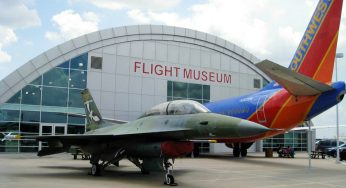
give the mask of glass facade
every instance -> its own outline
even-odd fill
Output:
[[[273,138],[268,138],[263,140],[263,148],[264,150],[268,148],[273,148],[274,150],[280,146],[285,147],[289,146],[295,150],[296,151],[307,151],[307,132],[305,131],[292,131],[290,132],[272,137]]]
[[[167,101],[183,99],[187,99],[196,101],[200,103],[206,103],[210,101],[210,87],[209,85],[205,85],[189,83],[171,81],[167,81]]]
[[[38,143],[32,139],[26,139],[25,136],[32,136],[42,134],[45,129],[51,127],[50,130],[54,130],[47,134],[59,134],[62,130],[60,129],[66,129],[67,134],[84,133],[85,129],[85,118],[67,116],[67,113],[80,114],[85,114],[84,107],[80,93],[86,87],[87,81],[88,53],[86,53],[64,62],[56,67],[41,75],[29,84],[25,86],[5,103],[0,105],[0,132],[16,134],[20,134],[23,138],[19,140],[15,140],[0,142],[0,152],[34,152],[38,150]]]

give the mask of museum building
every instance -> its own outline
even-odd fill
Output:
[[[264,73],[254,66],[259,60],[253,55],[236,45],[218,37],[205,33],[185,28],[157,25],[134,25],[101,30],[72,39],[46,51],[29,61],[0,81],[0,132],[19,134],[23,136],[69,134],[85,133],[85,118],[72,116],[68,114],[85,114],[84,108],[80,92],[85,88],[89,88],[97,105],[103,117],[124,120],[134,120],[151,107],[162,102],[179,99],[190,99],[203,103],[246,94],[257,91],[271,80]],[[5,140],[0,143],[0,152],[34,152],[43,146],[32,139],[23,139],[17,140]],[[201,144],[201,152],[219,152],[230,151],[223,144]]]

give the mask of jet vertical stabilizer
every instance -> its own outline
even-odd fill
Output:
[[[341,15],[343,0],[320,0],[310,21],[305,32],[301,41],[294,55],[289,67],[291,70],[307,76],[319,81],[326,83],[327,82],[331,82],[333,73],[333,70],[338,38]]]
[[[93,130],[99,128],[103,122],[102,117],[93,99],[89,90],[87,89],[86,89],[81,92],[82,94],[83,102],[85,106],[85,109],[87,121],[88,122],[87,127],[88,131],[91,130]]]

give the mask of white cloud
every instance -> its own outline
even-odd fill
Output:
[[[247,1],[231,0],[224,1],[222,0],[209,0],[206,2],[195,4],[188,8],[189,13],[183,15],[178,12],[158,11],[149,10],[145,11],[140,9],[132,10],[128,10],[128,16],[136,22],[140,24],[160,24],[177,26],[189,28],[213,34],[232,42],[249,51],[261,59],[268,58],[287,66],[295,49],[298,45],[307,23],[311,16],[310,14],[315,7],[311,5],[311,1],[302,2],[297,0],[292,2],[272,1],[267,0],[255,1],[245,0]],[[295,6],[298,4],[302,6]],[[298,12],[297,14],[292,12]]]
[[[53,24],[57,27],[58,31],[56,32],[49,31],[45,33],[45,37],[50,40],[55,41],[63,41],[71,39],[87,33],[93,32],[98,30],[99,17],[93,12],[86,12],[81,15],[72,10],[65,10],[53,16],[52,19]]]
[[[290,26],[288,26],[284,27],[280,27],[279,30],[279,36],[287,41],[284,41],[291,45],[295,45],[299,43],[302,37],[303,33],[304,32],[300,32],[294,31],[292,27]]]
[[[217,35],[228,40],[240,45],[244,48],[250,50],[254,53],[265,55],[267,55],[271,53],[269,46],[270,44],[270,34],[268,29],[270,26],[267,21],[259,17],[252,15],[253,12],[262,12],[261,7],[266,7],[267,3],[266,1],[229,1],[211,0],[206,3],[198,4],[193,5],[190,9],[192,15],[185,17],[179,16],[178,13],[172,12],[162,12],[146,11],[146,12],[138,10],[134,11],[132,10],[128,12],[129,17],[139,23],[145,23],[164,24],[190,28]],[[281,12],[277,11],[275,18],[282,14]]]
[[[3,50],[3,48],[11,44],[16,42],[17,40],[17,38],[13,30],[13,29],[7,27],[1,26],[0,27],[0,39],[1,37],[0,44],[0,63],[4,63],[11,62],[11,57],[7,52]]]
[[[64,40],[61,35],[60,35],[56,32],[51,32],[49,31],[45,33],[45,38],[46,38],[51,41],[60,41]]]
[[[177,6],[180,2],[180,0],[149,0],[151,1],[143,0],[116,0],[118,1],[110,0],[88,0],[88,2],[100,8],[112,10],[131,9],[139,9],[160,10],[165,10],[173,8]],[[75,1],[79,2],[81,0],[72,0],[72,2]]]
[[[128,13],[127,13],[130,18],[135,20],[139,23],[141,24],[145,24],[150,23],[151,20],[141,11],[137,9],[133,9],[133,10],[128,11]]]
[[[41,21],[37,12],[35,9],[29,9],[22,1],[16,0],[13,0],[9,1],[0,1],[0,5],[1,9],[0,14],[0,25],[1,25],[14,28],[24,28],[33,26],[37,26],[41,24]]]
[[[41,25],[41,21],[36,10],[28,8],[22,1],[16,0],[9,1],[0,1],[0,8],[1,6],[0,16],[0,63],[6,63],[11,62],[12,58],[10,54],[4,49],[18,41],[17,37],[15,33],[15,29],[22,28],[20,29],[24,28]]]

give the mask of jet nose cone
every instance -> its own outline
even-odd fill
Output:
[[[272,130],[262,125],[258,124],[257,123],[245,120],[241,120],[241,122],[239,124],[238,129],[239,135],[243,137],[258,135],[269,131]]]

